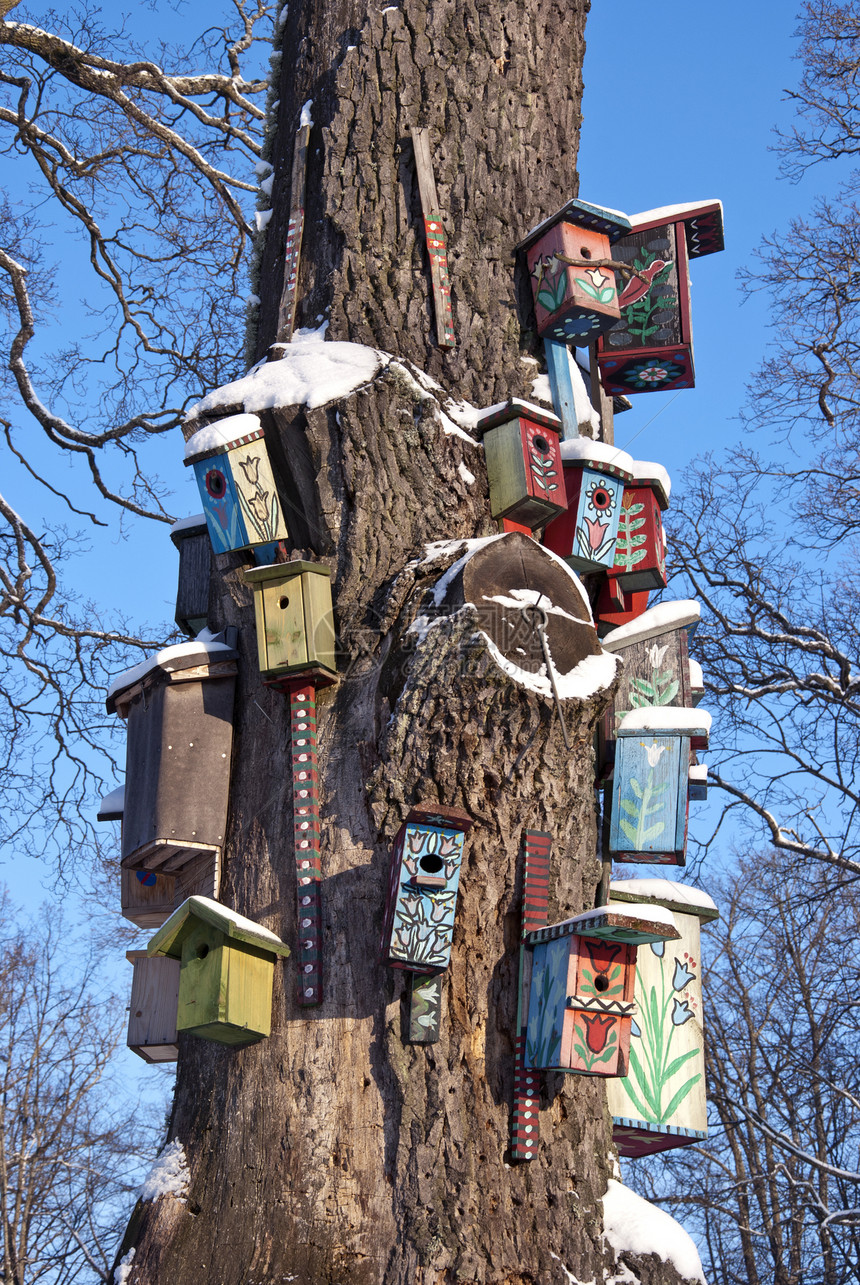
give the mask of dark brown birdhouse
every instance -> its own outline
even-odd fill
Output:
[[[179,553],[179,567],[175,619],[179,628],[190,637],[194,637],[208,625],[208,602],[211,558],[211,547],[205,517],[201,514],[175,523],[170,532],[171,539]]]
[[[199,877],[201,860],[214,869],[215,883],[227,822],[232,741],[232,722],[237,653],[223,637],[197,640],[164,650],[113,680],[106,708],[127,720],[126,782],[122,830],[122,865],[127,869],[176,875],[192,866]]]
[[[612,255],[630,269],[617,300],[621,318],[599,339],[598,364],[605,393],[617,395],[690,388],[695,384],[690,303],[689,260],[724,249],[722,207],[718,200],[659,208],[631,216],[632,232],[616,241]]]
[[[177,1029],[219,1043],[238,1046],[256,1042],[270,1035],[274,968],[276,958],[290,955],[289,949],[275,934],[216,902],[202,897],[191,897],[179,908],[148,943],[148,956],[167,956],[180,962]]]

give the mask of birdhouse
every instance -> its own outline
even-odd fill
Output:
[[[689,259],[723,250],[722,206],[718,200],[656,209],[631,217],[632,231],[615,242],[613,257],[630,268],[618,299],[620,318],[601,338],[598,347],[598,363],[603,387],[608,395],[691,388],[695,383],[690,306]]]
[[[634,460],[634,480],[625,486],[621,504],[614,560],[610,573],[625,592],[662,589],[667,586],[665,567],[666,549],[661,513],[667,508],[670,491],[669,476],[661,465]]]
[[[629,455],[608,444],[581,437],[561,443],[568,510],[548,523],[542,540],[546,547],[564,558],[573,569],[583,572],[607,571],[613,564],[623,495],[626,484],[632,480],[633,461]]]
[[[599,635],[602,639],[613,629],[638,619],[646,610],[649,596],[648,591],[628,592],[622,588],[616,576],[610,574],[601,582],[595,609],[595,623]]]
[[[557,416],[519,399],[511,399],[502,406],[491,408],[478,421],[477,430],[483,441],[486,456],[492,516],[524,524],[531,530],[543,526],[551,518],[566,511],[563,470],[559,447],[561,423]]]
[[[335,636],[329,566],[319,563],[293,561],[245,569],[242,576],[253,588],[259,666],[261,674],[271,680],[286,676],[306,673],[330,683],[336,673]]]
[[[200,866],[208,867],[215,888],[227,821],[232,740],[232,719],[237,653],[222,636],[205,638],[167,648],[115,678],[107,697],[107,712],[120,714],[127,722],[126,779],[120,858],[125,869],[176,875],[193,870],[195,878],[204,878]]]
[[[177,522],[171,527],[170,536],[179,553],[179,568],[175,618],[178,627],[191,638],[207,627],[211,550],[205,516],[201,514]]]
[[[216,421],[199,430],[186,442],[184,463],[194,469],[213,549],[217,554],[269,545],[287,538],[288,531],[275,484],[261,423],[257,415],[241,414]]]
[[[646,610],[634,620],[605,634],[602,640],[604,649],[621,657],[624,663],[620,682],[613,704],[605,713],[606,739],[612,740],[623,716],[631,710],[652,706],[669,706],[687,708],[692,705],[688,651],[688,639],[698,625],[701,606],[694,600],[680,600],[661,604]]]
[[[184,902],[148,943],[147,956],[165,956],[180,961],[176,1030],[224,1044],[239,1046],[256,1042],[270,1035],[274,969],[275,958],[291,954],[288,947],[273,933],[209,898],[193,896]]]
[[[426,803],[413,808],[396,836],[392,850],[389,885],[381,946],[382,959],[393,967],[420,973],[434,973],[446,969],[449,962],[464,841],[473,820],[459,810]]]
[[[688,804],[688,773],[691,747],[706,747],[710,724],[710,715],[693,709],[646,707],[636,709],[625,715],[618,728],[611,797],[608,851],[617,862],[639,862],[651,864],[685,865]]]
[[[149,958],[145,950],[130,950],[125,955],[134,968],[129,1009],[127,1046],[147,1063],[176,1062],[178,1055],[177,1010],[179,993],[180,967],[178,960],[163,957]]]
[[[706,801],[708,792],[707,765],[693,762],[688,769],[688,785],[690,801]]]
[[[670,913],[662,909],[642,913],[638,907],[602,907],[558,924],[527,933],[524,940],[532,956],[524,1064],[526,1068],[556,1070],[603,1077],[627,1075],[631,1024],[635,1011],[634,994],[637,947],[645,943],[671,941],[679,937]]]
[[[700,942],[700,928],[719,917],[713,900],[701,890],[660,878],[612,881],[609,902],[614,910],[626,909],[632,901],[639,910],[670,909],[680,937],[668,945],[656,942],[639,950],[636,969],[636,990],[639,1012],[633,1022],[629,1049],[630,1075],[607,1085],[608,1106],[613,1119],[613,1138],[621,1156],[637,1157],[700,1142],[707,1137]]]
[[[608,263],[612,256],[611,245],[629,232],[631,225],[624,215],[573,199],[534,229],[515,248],[524,253],[532,286],[538,335],[577,346],[587,346],[620,319],[615,273]]]

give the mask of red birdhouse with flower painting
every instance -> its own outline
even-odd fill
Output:
[[[492,516],[523,524],[530,530],[543,526],[549,519],[565,511],[567,503],[559,441],[561,422],[555,414],[518,399],[511,399],[502,405],[491,408],[478,419],[477,432],[482,437],[486,456]]]
[[[536,227],[516,248],[525,254],[532,286],[538,334],[542,337],[578,346],[587,346],[620,319],[615,273],[606,263],[611,259],[611,244],[630,231],[631,226],[625,215],[572,199],[555,214]]]
[[[628,267],[618,300],[620,319],[599,339],[598,362],[602,384],[608,396],[691,388],[695,384],[690,303],[689,260],[723,250],[723,223],[721,202],[715,200],[665,207],[631,216],[632,232],[616,241],[612,256]]]
[[[626,907],[603,906],[558,924],[525,934],[526,966],[531,968],[524,1064],[526,1068],[552,1069],[602,1077],[626,1076],[631,1025],[635,1012],[634,994],[637,947],[643,944],[676,940],[679,935],[669,911]]]
[[[629,455],[608,444],[582,437],[562,442],[567,510],[548,524],[544,533],[544,543],[547,548],[563,557],[574,570],[585,572],[608,571],[613,565],[624,491],[633,478],[633,461]]]
[[[625,487],[621,505],[614,560],[610,573],[625,593],[655,590],[666,587],[666,546],[661,513],[668,508],[670,481],[665,469],[654,463],[634,461],[634,479]]]

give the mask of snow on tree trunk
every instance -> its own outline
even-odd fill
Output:
[[[508,1137],[513,1085],[523,833],[530,828],[553,833],[552,922],[592,906],[600,872],[595,821],[593,732],[613,686],[564,702],[569,752],[550,701],[502,672],[469,608],[433,615],[429,591],[464,550],[457,543],[428,557],[425,545],[493,534],[482,448],[454,425],[449,398],[484,405],[532,390],[529,284],[515,273],[513,246],[528,228],[575,193],[585,5],[581,0],[477,5],[456,0],[383,9],[292,0],[284,22],[273,204],[260,267],[259,357],[277,336],[294,137],[304,103],[313,100],[298,326],[330,325],[326,338],[369,344],[390,353],[364,385],[322,406],[280,405],[260,412],[286,492],[296,552],[330,566],[340,653],[340,684],[318,694],[323,871],[323,1005],[299,1009],[295,957],[277,966],[271,1038],[239,1051],[182,1036],[170,1137],[181,1140],[191,1173],[187,1194],[138,1203],[120,1253],[135,1249],[128,1280],[182,1285],[503,1283],[600,1278],[615,1256],[602,1245],[602,1201],[610,1171],[611,1130],[601,1080],[547,1074],[536,1159],[526,1165],[509,1163]],[[296,904],[288,700],[259,681],[250,590],[241,579],[242,556],[220,555],[211,588],[210,625],[238,625],[241,655],[230,815],[221,899],[296,946]],[[444,975],[440,1041],[419,1047],[402,1042],[408,976],[378,963],[391,840],[418,800],[434,800],[470,813],[450,968]],[[449,241],[456,348],[438,348],[410,130],[427,126]],[[238,403],[209,413],[254,409],[239,385]],[[669,1265],[657,1281],[679,1280]]]

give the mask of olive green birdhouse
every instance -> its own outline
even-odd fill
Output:
[[[289,956],[290,950],[275,934],[209,898],[193,896],[181,905],[147,944],[148,956],[162,955],[180,960],[177,1030],[228,1045],[240,1046],[256,1042],[270,1035],[274,966],[277,956]]]
[[[269,683],[290,675],[305,674],[331,683],[336,672],[335,637],[329,567],[323,564],[298,561],[246,568],[242,574],[253,590],[260,672]]]

